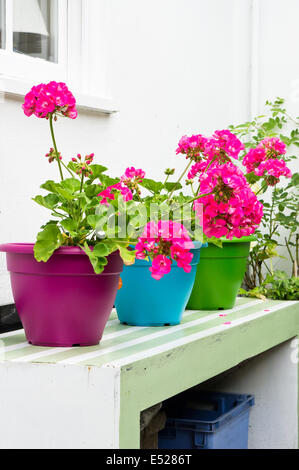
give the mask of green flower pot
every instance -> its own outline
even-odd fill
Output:
[[[251,242],[257,239],[253,236],[247,236],[249,237],[235,238],[231,240],[221,239],[223,243],[222,249],[211,244],[206,248],[202,248],[200,262],[197,268],[197,273],[193,289],[187,305],[187,309],[194,310],[217,310],[233,308],[238,292],[243,280],[246,269],[247,261]]]

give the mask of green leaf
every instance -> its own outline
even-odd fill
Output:
[[[87,217],[87,222],[94,230],[98,228],[100,223],[102,227],[106,221],[107,222],[105,215],[107,213],[107,209],[105,206],[101,206],[104,208],[102,209],[106,209],[105,212],[103,212],[99,214],[92,214]]]
[[[92,175],[89,179],[93,180],[97,178],[103,173],[109,169],[107,167],[97,164],[93,164],[88,167],[92,170]]]
[[[72,233],[76,232],[77,228],[77,224],[76,223],[73,219],[69,218],[63,219],[60,223],[65,230]]]
[[[48,180],[48,181],[40,186],[41,188],[53,193],[57,194],[63,197],[64,199],[71,200],[74,198],[72,192],[68,191],[70,190],[65,189],[59,184],[51,180]]]
[[[99,178],[102,184],[103,184],[103,188],[99,187],[99,192],[109,186],[115,185],[115,184],[119,183],[120,179],[118,178],[111,178],[110,176],[102,174],[100,174]]]
[[[182,189],[182,187],[181,183],[167,182],[164,185],[165,189],[169,192],[174,191],[178,191],[176,190]]]
[[[159,194],[163,188],[164,187],[163,183],[154,181],[155,180],[145,178],[140,184],[142,186],[155,194]]]
[[[63,238],[61,233],[59,229],[56,224],[50,224],[45,226],[45,227],[42,231],[38,233],[36,242],[34,248],[34,256],[37,261],[42,261],[46,262],[52,255],[54,251],[60,247],[63,242]]]
[[[106,244],[103,242],[96,244],[93,250],[93,254],[98,257],[104,257],[108,256],[111,252],[111,248]]]
[[[90,249],[86,242],[84,245],[84,250],[88,257],[93,267],[96,274],[100,274],[104,269],[105,265],[108,263],[107,258],[102,256],[98,256],[97,253]]]
[[[32,199],[38,204],[42,206],[52,210],[56,207],[59,202],[59,197],[55,194],[51,194],[53,193],[49,194],[44,197],[40,195],[39,195]]]
[[[209,237],[211,238],[207,238],[209,239],[207,240],[209,244],[213,244],[218,247],[221,248],[223,247],[221,239],[214,237]]]
[[[73,193],[80,190],[81,184],[81,182],[75,178],[69,178],[64,180],[60,183],[60,186],[65,189],[69,192]]]
[[[59,185],[52,180],[48,180],[39,187],[42,189],[44,189],[52,193],[57,193],[56,187]]]
[[[95,184],[89,184],[91,185],[86,185],[85,184],[84,191],[87,196],[87,197],[91,198],[95,197],[100,193],[101,189],[99,185]]]
[[[65,199],[69,201],[73,200],[74,198],[73,193],[57,185],[56,190],[57,194],[58,194],[64,198]]]
[[[125,265],[130,265],[134,264],[135,260],[135,256],[136,252],[133,250],[129,250],[127,246],[123,246],[122,244],[118,244],[116,243],[117,248],[119,249],[120,255],[123,260]]]

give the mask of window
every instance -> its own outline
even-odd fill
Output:
[[[31,86],[39,82],[47,82],[51,80],[66,81],[76,94],[80,106],[109,113],[114,112],[116,107],[112,100],[105,95],[105,77],[103,73],[105,66],[104,44],[106,39],[103,21],[102,3],[97,0],[0,0],[0,91],[9,94],[24,95]]]
[[[58,4],[57,0],[13,0],[13,51],[46,60],[52,62],[57,63],[58,59]]]
[[[68,0],[0,0],[1,12],[1,23],[0,74],[10,78],[26,81],[45,81],[50,79],[67,80],[67,69],[68,7]]]

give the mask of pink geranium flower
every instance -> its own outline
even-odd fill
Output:
[[[292,177],[292,172],[287,166],[285,160],[269,159],[260,164],[255,170],[255,174],[259,176],[264,176],[266,181],[270,186],[274,186],[280,181],[280,177],[283,176],[290,178]]]
[[[184,269],[185,272],[190,272],[193,255],[189,250],[194,246],[185,227],[177,222],[162,220],[158,222],[150,221],[145,227],[143,233],[139,238],[136,247],[136,259],[144,259],[148,257],[152,258],[152,266],[150,269],[153,278],[160,279],[170,271],[172,262],[176,261],[178,266]]]
[[[278,138],[264,138],[256,148],[250,149],[243,159],[243,165],[246,167],[247,173],[253,173],[258,176],[263,177],[267,184],[273,186],[277,184],[282,176],[289,178],[292,176],[291,170],[287,166],[285,161],[282,157],[286,152],[286,145]]]
[[[228,130],[217,130],[213,135],[207,142],[205,146],[205,155],[209,160],[216,159],[219,161],[224,162],[228,161],[231,157],[238,160],[239,152],[244,149],[244,146],[240,140],[232,133]]]
[[[35,86],[26,94],[24,102],[22,106],[24,112],[26,116],[31,116],[33,113],[36,117],[49,119],[50,115],[62,115],[74,119],[77,117],[76,101],[73,95],[69,90],[65,83],[52,81],[47,84],[42,84]]]
[[[117,192],[122,195],[123,199],[125,202],[129,201],[133,199],[133,195],[130,189],[125,186],[124,186],[121,182],[116,184],[109,186],[104,190],[99,193],[98,196],[100,199],[100,204],[105,205],[109,205],[109,201],[115,200],[115,196]]]
[[[180,140],[178,144],[178,148],[176,150],[176,154],[182,154],[187,156],[185,157],[197,161],[201,158],[200,153],[204,152],[206,143],[208,139],[199,133],[198,135],[192,135],[191,137],[183,136]]]
[[[141,192],[139,188],[139,185],[145,177],[145,172],[141,169],[136,169],[133,167],[129,167],[121,177],[121,181],[123,185],[127,187],[132,193],[136,192],[140,196]]]
[[[123,176],[122,174],[121,181],[125,184],[127,184],[133,182],[141,182],[145,177],[145,172],[141,169],[135,169],[134,167],[130,167],[128,168],[127,168],[124,174]]]
[[[250,187],[244,175],[236,166],[231,163],[220,164],[214,163],[206,172],[200,175],[201,187],[201,194],[207,195],[195,201],[194,210],[202,220],[203,230],[207,237],[225,237],[229,239],[235,237],[239,238],[254,233],[261,221],[263,213],[263,206],[257,199]],[[201,207],[200,204],[203,205],[203,215],[200,211]]]
[[[171,260],[164,255],[158,255],[153,259],[152,263],[152,267],[149,268],[150,272],[152,273],[152,277],[157,280],[160,280],[164,275],[169,273],[171,269]]]

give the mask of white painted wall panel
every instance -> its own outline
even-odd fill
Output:
[[[41,449],[70,448],[74,449],[89,448],[105,448],[110,449],[118,447],[119,407],[119,372],[115,369],[107,369],[39,364],[9,364],[1,362],[0,367],[0,414],[1,418],[0,433],[0,448],[34,448]]]

